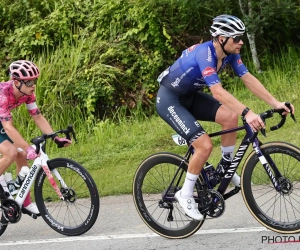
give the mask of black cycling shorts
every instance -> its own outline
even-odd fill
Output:
[[[1,122],[0,123],[0,145],[3,141],[7,140],[11,142],[12,144],[13,142],[6,133]]]
[[[190,144],[206,132],[199,123],[198,120],[203,121],[208,121],[215,122],[216,113],[221,105],[217,100],[210,95],[206,93],[201,92],[197,92],[192,95],[181,95],[176,93],[161,85],[158,92],[156,102],[156,107],[157,111],[161,118],[167,122],[172,128]]]

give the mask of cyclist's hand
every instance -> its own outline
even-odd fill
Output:
[[[53,139],[53,141],[57,144],[59,148],[64,147],[65,147],[69,146],[72,142],[72,141],[66,138],[61,138],[57,136],[56,135]]]
[[[256,114],[250,110],[249,111],[245,116],[246,122],[250,125],[251,129],[255,132],[259,131],[261,128],[265,128],[265,125],[260,116]]]
[[[289,113],[294,114],[294,107],[290,102],[291,110],[284,104],[287,102],[277,102],[275,106],[274,104],[274,108],[277,109],[283,109],[287,111],[282,113],[283,115],[287,115]]]
[[[34,148],[30,146],[26,149],[27,157],[27,159],[32,160],[36,159],[39,155],[40,154],[37,154]]]

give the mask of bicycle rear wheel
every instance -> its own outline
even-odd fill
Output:
[[[80,235],[88,231],[95,223],[99,213],[100,203],[98,191],[94,181],[85,168],[78,163],[69,159],[63,158],[59,158],[48,161],[48,165],[57,184],[64,197],[64,201],[60,200],[57,194],[48,180],[42,168],[37,175],[35,183],[35,197],[38,208],[45,222],[54,230],[64,235],[73,236]],[[64,187],[58,180],[53,172],[53,170],[57,171],[65,183],[67,187]]]
[[[300,231],[300,211],[299,207],[300,201],[300,149],[293,145],[282,142],[272,142],[260,146],[264,156],[268,156],[272,159],[282,176],[281,178],[276,177],[273,169],[272,172],[281,187],[280,191],[275,189],[266,171],[260,162],[254,151],[249,155],[243,168],[241,177],[242,189],[242,194],[245,202],[249,210],[257,221],[269,229],[279,233],[286,233],[284,234],[296,233]]]
[[[184,211],[176,201],[167,201],[162,199],[163,195],[168,189],[179,167],[180,172],[173,183],[167,195],[174,198],[174,193],[182,187],[185,177],[185,173],[187,169],[187,164],[181,156],[169,153],[159,153],[151,156],[144,160],[138,168],[135,174],[133,182],[133,197],[136,208],[140,216],[147,226],[156,233],[167,238],[185,238],[195,233],[202,225],[205,221],[196,221],[185,215]],[[199,182],[197,182],[195,187],[199,190],[200,189]]]

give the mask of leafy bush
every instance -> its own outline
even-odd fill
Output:
[[[0,73],[1,80],[7,79],[5,70],[10,62],[17,59],[25,59],[34,60],[42,69],[42,75],[39,81],[43,86],[39,92],[40,105],[49,105],[54,95],[62,102],[56,105],[65,105],[78,106],[84,110],[88,120],[92,120],[96,117],[112,116],[112,112],[121,108],[127,110],[137,109],[147,111],[151,114],[154,110],[153,102],[158,86],[156,79],[160,72],[173,62],[180,54],[182,50],[193,44],[208,40],[210,37],[208,29],[214,16],[224,13],[232,14],[241,17],[239,6],[236,1],[218,0],[203,1],[195,0],[153,0],[149,1],[141,0],[81,0],[46,0],[34,1],[22,0],[9,2],[4,0],[0,0],[0,18],[3,28],[0,33],[0,62],[3,69]],[[295,30],[300,20],[296,18],[288,19],[287,17],[298,15],[295,0],[273,2],[265,0],[263,6],[258,1],[252,0],[253,11],[263,15],[257,15],[255,19],[245,16],[245,21],[250,28],[259,24],[261,28],[258,33],[260,39],[257,44],[265,46],[268,36],[272,35],[273,41],[278,40],[295,42],[295,37],[289,34],[289,28]],[[224,83],[232,84],[230,71],[223,72]],[[268,54],[263,54],[263,60],[267,63],[273,60]],[[275,37],[276,32],[285,32],[285,37]],[[274,23],[282,24],[276,27]],[[272,46],[277,45],[272,41]]]

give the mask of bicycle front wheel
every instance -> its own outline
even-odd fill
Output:
[[[174,197],[175,192],[182,187],[185,177],[185,173],[187,169],[187,164],[181,156],[169,153],[159,153],[151,156],[144,160],[138,168],[134,177],[133,184],[133,195],[134,203],[139,214],[142,219],[147,226],[156,233],[167,238],[185,238],[195,233],[202,225],[205,221],[196,221],[185,215],[184,211],[176,201],[164,200],[163,199],[165,192],[170,197]],[[200,189],[198,182],[196,184],[197,189]],[[179,168],[179,172],[176,176],[175,174]],[[174,179],[172,186],[171,184],[173,179]]]
[[[299,207],[300,201],[300,149],[293,145],[282,142],[272,142],[263,145],[260,147],[263,154],[268,161],[268,157],[274,162],[275,166],[271,167],[273,162],[268,162],[273,175],[279,184],[279,188],[275,188],[270,178],[254,151],[249,156],[245,163],[241,176],[242,190],[242,194],[245,202],[249,210],[257,221],[269,229],[276,232],[288,234],[300,232],[300,211]],[[273,170],[277,168],[280,174],[276,174]]]
[[[37,175],[35,183],[35,197],[37,206],[44,220],[52,229],[64,235],[73,236],[81,235],[89,230],[95,223],[99,213],[100,203],[98,191],[95,182],[85,168],[78,163],[72,160],[64,158],[59,158],[48,161],[48,166],[55,181],[64,197],[64,200],[60,200],[55,190],[48,180],[47,176],[42,168]],[[63,181],[59,182],[58,175]]]

